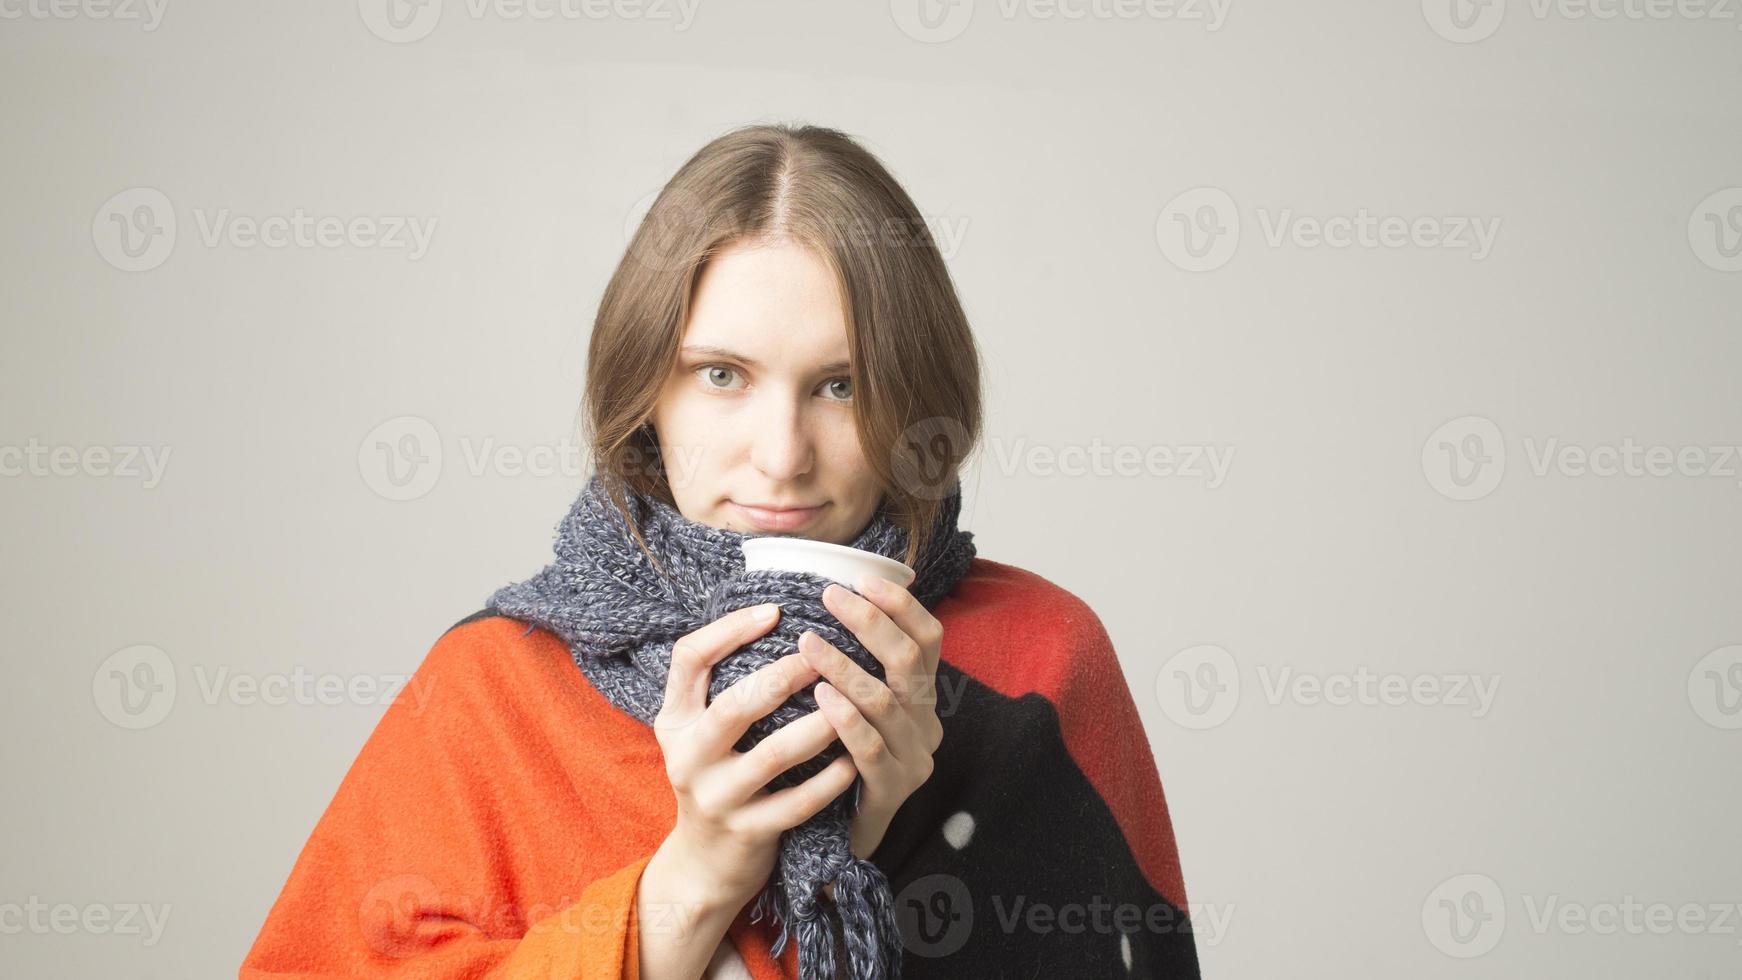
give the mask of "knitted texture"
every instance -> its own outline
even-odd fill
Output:
[[[800,634],[812,630],[881,681],[887,679],[881,663],[824,606],[820,595],[832,580],[809,572],[745,571],[741,543],[755,536],[692,521],[664,502],[622,487],[634,521],[664,572],[639,548],[600,475],[594,474],[557,527],[554,561],[532,578],[497,590],[486,607],[560,635],[585,678],[613,704],[649,726],[662,707],[675,641],[738,608],[774,601],[783,608],[776,627],[715,663],[709,687],[709,701],[757,670],[795,651]],[[881,868],[852,854],[849,831],[864,779],[856,775],[852,786],[802,824],[782,833],[775,869],[755,901],[752,922],[770,913],[781,929],[772,951],[777,957],[796,932],[802,980],[899,980],[902,951],[892,892]],[[962,489],[958,480],[938,508],[932,533],[913,565],[917,576],[907,589],[930,610],[966,575],[976,552],[972,533],[958,529]],[[890,519],[885,501],[850,546],[898,560],[905,558],[908,532]],[[817,709],[813,688],[808,686],[752,725],[734,747],[747,752],[769,734]],[[847,750],[838,742],[768,783],[770,792],[805,781]],[[833,903],[820,893],[832,881]]]

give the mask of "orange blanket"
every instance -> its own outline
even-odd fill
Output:
[[[589,686],[557,636],[511,619],[479,613],[442,634],[367,741],[315,827],[240,969],[241,980],[326,977],[636,979],[638,959],[635,899],[640,873],[675,821],[675,804],[653,730],[619,711]],[[902,913],[905,977],[1042,976],[1199,976],[1176,847],[1158,773],[1118,659],[1098,618],[1079,598],[1029,571],[977,557],[968,576],[932,611],[944,625],[938,711],[946,732],[931,779],[902,807],[872,859],[886,872]],[[773,923],[749,921],[747,904],[727,934],[755,980],[795,980],[796,942],[772,959]]]

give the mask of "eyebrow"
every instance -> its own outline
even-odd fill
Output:
[[[759,362],[742,354],[723,347],[708,345],[686,345],[681,348],[681,352],[693,355],[714,356],[734,360],[754,368],[761,368]],[[825,372],[846,371],[852,366],[849,361],[835,361],[821,366],[820,371]]]

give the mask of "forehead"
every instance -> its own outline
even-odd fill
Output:
[[[697,282],[683,344],[731,348],[755,357],[830,358],[845,354],[847,342],[843,300],[831,268],[813,251],[789,240],[763,243],[736,243],[706,263]]]

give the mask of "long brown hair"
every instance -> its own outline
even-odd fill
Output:
[[[645,552],[649,552],[625,505],[624,485],[676,507],[650,420],[660,392],[675,367],[695,285],[707,260],[737,242],[787,237],[812,249],[831,267],[844,301],[857,429],[862,449],[883,486],[882,508],[909,533],[906,561],[912,565],[928,536],[941,499],[950,491],[981,435],[981,358],[941,254],[915,204],[876,158],[846,134],[818,126],[751,125],[718,136],[683,164],[655,198],[604,291],[590,340],[583,425],[595,467]]]

